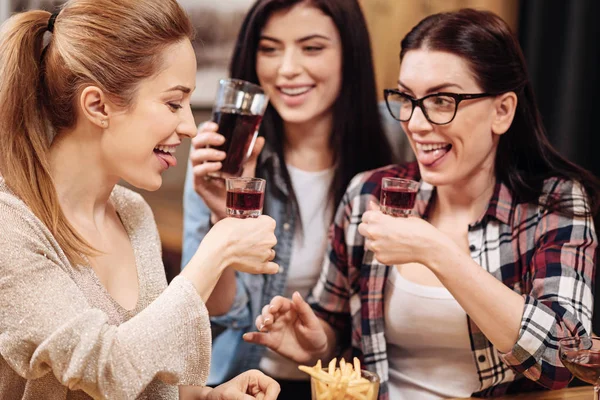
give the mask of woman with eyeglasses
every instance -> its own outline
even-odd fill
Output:
[[[245,335],[245,340],[264,345],[305,365],[332,357],[348,347],[382,380],[380,399],[418,400],[476,396],[491,397],[510,392],[564,388],[572,377],[558,358],[558,338],[591,334],[594,264],[598,244],[594,220],[598,212],[600,185],[596,177],[560,156],[547,141],[519,45],[505,22],[490,12],[467,9],[428,16],[403,38],[398,88],[385,91],[389,111],[402,125],[417,159],[416,163],[387,167],[361,174],[353,179],[337,210],[324,269],[308,303],[295,293],[292,299],[274,298],[255,323],[259,331]],[[396,219],[377,210],[382,177],[399,177],[421,181],[413,217]]]

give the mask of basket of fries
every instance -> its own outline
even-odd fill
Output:
[[[312,400],[377,400],[379,388],[379,377],[374,373],[361,369],[360,362],[356,357],[352,363],[347,362],[342,358],[336,368],[337,359],[335,357],[329,364],[327,368],[322,368],[320,359],[314,367],[304,366],[299,366],[299,369],[311,376],[311,384]]]

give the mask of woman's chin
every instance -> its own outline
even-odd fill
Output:
[[[152,180],[128,180],[124,179],[128,184],[138,189],[149,191],[155,191],[159,189],[162,185],[162,176],[158,175],[158,177]]]
[[[420,166],[420,174],[423,181],[428,183],[433,186],[443,186],[449,183],[450,181],[449,177],[445,173],[436,171],[437,172],[427,170],[427,169]]]

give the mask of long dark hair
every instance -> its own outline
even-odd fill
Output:
[[[600,199],[600,181],[593,174],[562,157],[548,141],[529,78],[524,57],[515,35],[501,18],[491,12],[468,9],[462,9],[457,11],[435,14],[424,19],[406,35],[401,44],[400,61],[409,50],[425,48],[430,50],[445,51],[462,57],[469,65],[477,82],[484,92],[493,93],[515,92],[519,100],[513,122],[508,131],[500,137],[495,163],[496,177],[510,189],[517,202],[540,204],[544,181],[551,177],[570,179],[581,183],[588,197],[589,208],[583,212],[573,210],[573,199],[551,199],[541,205],[568,215],[593,216],[598,227],[598,210]]]
[[[334,160],[336,167],[330,192],[337,207],[350,180],[358,173],[392,163],[392,155],[389,143],[384,133],[378,112],[375,80],[369,36],[363,14],[356,0],[257,0],[247,14],[239,33],[230,67],[230,77],[258,83],[255,65],[258,45],[262,29],[274,12],[287,9],[299,3],[306,3],[320,10],[332,19],[340,35],[342,47],[342,79],[340,93],[333,107],[333,128],[330,145],[334,152]],[[269,104],[262,122],[260,132],[275,150],[279,159],[285,181],[294,203],[296,200],[284,159],[283,138],[283,121],[275,109]]]

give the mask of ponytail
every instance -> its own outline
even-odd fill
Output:
[[[83,255],[94,255],[94,249],[74,230],[63,214],[49,170],[48,151],[52,138],[51,129],[44,114],[44,88],[42,76],[44,34],[48,31],[48,24],[51,14],[45,11],[30,11],[12,16],[3,26],[0,32],[0,173],[9,189],[24,202],[41,221],[46,225],[57,240],[70,262],[74,264],[84,263]]]
[[[42,11],[31,11],[14,15],[0,29],[0,172],[10,190],[21,199],[48,228],[71,263],[75,265],[85,263],[85,257],[99,254],[71,226],[62,211],[50,172],[48,154],[54,136],[72,129],[77,123],[79,94],[88,85],[100,87],[114,103],[124,107],[132,104],[137,89],[141,81],[157,74],[163,63],[161,52],[169,45],[184,39],[192,39],[194,32],[190,20],[176,0],[145,0],[125,1],[103,0],[79,0],[67,2],[58,15]],[[50,39],[44,48],[45,34]]]

